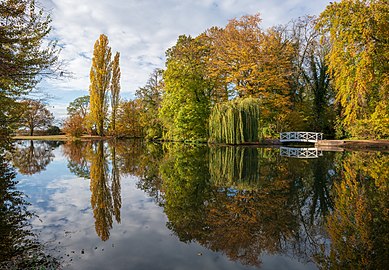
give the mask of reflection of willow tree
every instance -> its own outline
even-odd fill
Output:
[[[331,240],[331,244],[329,256],[321,261],[324,267],[335,269],[386,269],[389,264],[389,172],[389,155],[382,153],[366,153],[359,152],[352,153],[344,159],[342,181],[335,185],[336,196],[335,197],[335,208],[333,212],[327,219],[327,227]]]
[[[215,185],[231,185],[235,184],[242,185],[254,183],[258,182],[259,178],[258,169],[258,153],[257,148],[251,147],[210,147],[210,173]]]
[[[89,179],[90,177],[90,173],[88,161],[88,152],[90,152],[91,146],[90,142],[73,141],[69,141],[63,145],[62,150],[63,154],[67,157],[68,161],[68,167],[71,172],[77,176]]]
[[[212,148],[208,156],[207,148],[178,145],[174,145],[168,152],[161,166],[161,174],[165,196],[164,208],[169,220],[168,226],[184,241],[196,240],[201,244],[212,250],[224,252],[229,258],[250,265],[259,265],[262,252],[274,253],[282,251],[287,246],[286,241],[293,237],[298,228],[297,218],[294,213],[295,206],[290,203],[290,188],[291,182],[287,178],[286,168],[281,164],[267,168],[277,162],[277,157],[270,158],[267,165],[264,159],[259,162],[260,156],[268,153],[254,148]]]
[[[35,142],[31,140],[28,146],[24,147],[17,147],[13,155],[13,162],[14,166],[18,168],[18,169],[21,174],[30,175],[41,172],[43,170],[45,170],[46,166],[53,160],[54,156],[52,152],[52,146],[45,142]]]
[[[245,264],[260,265],[260,256],[264,251],[271,254],[281,252],[286,249],[287,243],[296,237],[295,233],[298,231],[298,222],[294,210],[296,206],[290,202],[292,181],[288,179],[288,175],[285,164],[281,163],[279,157],[274,151],[259,148],[246,148],[232,147],[230,148],[218,148],[211,150],[217,153],[210,156],[210,171],[222,171],[227,173],[220,176],[213,173],[212,182],[217,184],[214,188],[216,192],[207,209],[207,225],[210,232],[208,237],[217,241],[206,242],[206,246],[214,250],[221,250],[234,260],[238,260]]]
[[[24,198],[24,195],[16,190],[15,185],[18,183],[12,179],[16,178],[14,170],[9,167],[3,157],[2,151],[0,148],[0,237],[0,269],[39,269],[37,268],[58,269],[59,263],[53,258],[44,254],[43,248],[42,244],[37,241],[35,236],[29,229],[30,226],[29,221],[33,214],[26,210],[27,203]]]

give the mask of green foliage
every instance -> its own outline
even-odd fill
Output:
[[[363,119],[356,121],[354,125],[349,128],[351,134],[353,134],[356,138],[365,139],[373,138],[378,139],[382,139],[389,138],[389,106],[387,101],[381,101],[376,107],[374,112],[369,119]]]
[[[70,102],[68,107],[67,108],[67,112],[69,116],[71,116],[77,114],[81,116],[84,119],[89,112],[90,95],[87,95],[76,98],[74,101]]]
[[[212,110],[209,120],[209,142],[214,143],[239,144],[245,143],[258,142],[258,125],[260,117],[260,108],[258,99],[249,97],[249,98],[236,99],[222,103],[216,104]]]
[[[208,50],[203,35],[195,38],[180,36],[176,45],[167,51],[167,68],[163,75],[165,84],[165,90],[159,114],[164,130],[163,138],[169,140],[206,140],[208,133],[208,129],[207,125],[210,108],[210,93],[212,86],[210,82],[206,77],[204,63],[209,55]]]
[[[204,201],[206,201],[210,194],[209,183],[209,174],[207,156],[207,148],[203,146],[197,146],[184,144],[167,145],[167,152],[160,167],[160,172],[163,183],[162,187],[164,191],[164,210],[169,219],[168,227],[176,233],[180,240],[186,242],[192,240],[196,231],[204,224],[205,214],[205,206]]]
[[[0,2],[0,44],[3,44],[0,48],[0,88],[3,94],[10,97],[28,93],[40,80],[44,76],[53,75],[55,66],[58,59],[58,51],[54,43],[50,43],[45,46],[44,40],[50,32],[50,26],[51,20],[49,16],[45,16],[43,10],[38,8],[34,0],[22,0],[18,1],[12,0],[5,0]]]
[[[258,149],[253,147],[233,147],[211,147],[209,157],[209,167],[212,184],[221,187],[237,187],[240,189],[251,189],[256,186],[259,181],[260,175],[258,174],[259,170]]]
[[[146,139],[158,139],[162,138],[162,125],[160,120],[158,117],[158,113],[161,106],[164,85],[162,77],[163,71],[160,69],[155,69],[150,75],[150,77],[144,87],[140,87],[136,92],[136,96],[139,101],[141,109],[140,121],[143,128],[143,132]]]

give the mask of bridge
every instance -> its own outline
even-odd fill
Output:
[[[286,142],[304,142],[315,143],[319,140],[322,140],[323,138],[323,133],[311,132],[281,132],[280,135],[280,141],[281,143]]]
[[[317,149],[318,148],[302,148],[284,147],[280,147],[280,155],[285,157],[302,158],[318,158],[318,157],[323,155],[322,151]]]

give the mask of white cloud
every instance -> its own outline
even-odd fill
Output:
[[[165,51],[174,44],[178,36],[182,34],[195,36],[213,26],[225,26],[229,19],[247,14],[261,13],[264,28],[275,25],[285,23],[291,19],[308,14],[318,15],[330,1],[324,0],[317,1],[303,0],[272,1],[256,0],[200,0],[196,1],[188,0],[113,0],[109,1],[99,0],[41,0],[43,6],[51,12],[53,29],[52,34],[54,38],[59,40],[59,44],[63,46],[61,58],[69,63],[67,69],[74,74],[74,78],[58,82],[48,82],[52,88],[58,91],[81,90],[88,91],[89,83],[89,72],[94,42],[102,32],[109,37],[113,53],[118,50],[121,54],[122,92],[127,92],[131,97],[137,88],[144,85],[153,69],[164,67],[164,59]]]

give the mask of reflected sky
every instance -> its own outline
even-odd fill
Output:
[[[91,201],[90,180],[76,176],[70,172],[67,166],[67,159],[63,156],[61,146],[53,150],[54,157],[44,170],[37,174],[30,176],[18,174],[17,179],[19,181],[18,188],[28,195],[28,201],[32,203],[29,209],[38,215],[32,221],[33,229],[38,232],[43,242],[47,243],[47,248],[54,251],[56,256],[61,259],[64,269],[112,269],[112,263],[116,264],[113,269],[255,269],[230,260],[221,252],[212,252],[194,241],[187,243],[181,242],[166,226],[168,221],[163,208],[157,205],[154,200],[141,190],[137,188],[138,178],[131,175],[121,176],[121,190],[122,204],[120,225],[114,219],[108,241],[102,241],[95,231],[93,211],[91,207]],[[317,269],[313,263],[299,262],[286,256],[263,254],[261,269]]]

